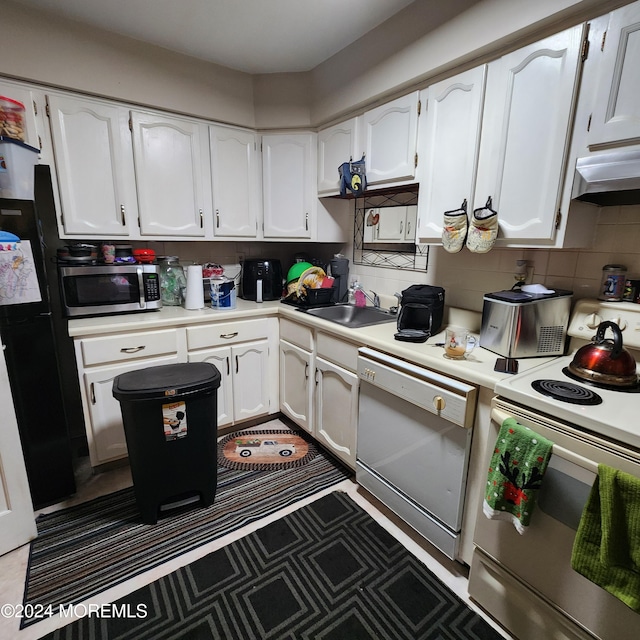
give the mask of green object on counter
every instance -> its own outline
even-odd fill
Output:
[[[308,269],[313,267],[312,263],[306,262],[296,262],[289,270],[287,276],[287,284],[291,283],[294,280],[298,279],[302,273]]]
[[[163,304],[171,306],[178,306],[183,303],[186,286],[186,279],[183,268],[180,264],[177,256],[167,256],[158,258],[160,270],[160,281],[161,299]]]

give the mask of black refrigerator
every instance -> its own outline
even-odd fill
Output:
[[[21,240],[19,250],[0,252],[0,331],[34,509],[46,506],[75,493],[74,464],[69,428],[69,419],[78,419],[79,389],[73,387],[65,393],[71,400],[64,401],[61,354],[65,352],[68,368],[75,362],[64,339],[64,327],[58,302],[55,268],[46,254],[56,250],[57,236],[55,229],[55,212],[49,167],[36,166],[35,200],[0,199],[0,229],[17,235]],[[71,383],[77,385],[77,376],[74,371]]]

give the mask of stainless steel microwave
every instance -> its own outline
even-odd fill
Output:
[[[114,264],[97,266],[65,266],[59,265],[58,269],[63,310],[67,317],[102,315],[156,310],[162,307],[158,266],[149,264]]]

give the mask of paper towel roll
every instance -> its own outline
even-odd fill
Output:
[[[191,310],[195,310],[204,308],[204,295],[203,286],[202,265],[191,265],[187,267],[187,280],[185,300],[184,305],[185,309]]]

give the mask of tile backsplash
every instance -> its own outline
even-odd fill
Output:
[[[413,283],[422,283],[445,287],[447,305],[481,312],[484,293],[510,288],[515,282],[516,260],[525,260],[529,263],[527,283],[540,283],[546,286],[572,290],[575,298],[598,297],[603,265],[612,263],[625,264],[629,275],[640,277],[640,205],[601,208],[592,249],[509,249],[495,248],[486,254],[474,254],[465,249],[456,254],[448,254],[442,247],[434,246],[430,250],[428,271],[424,273],[353,265],[350,275],[358,276],[364,287],[387,297]]]
[[[640,205],[601,208],[593,248],[589,249],[504,249],[496,247],[486,254],[474,254],[465,249],[456,254],[449,254],[440,246],[431,247],[427,272],[410,271],[350,264],[350,278],[357,277],[366,289],[375,291],[380,295],[383,306],[395,304],[394,294],[415,283],[439,285],[446,289],[446,305],[481,312],[484,293],[511,288],[515,281],[516,261],[527,260],[527,282],[572,290],[575,298],[597,297],[604,264],[619,263],[626,265],[629,275],[640,277]],[[211,261],[226,264],[237,263],[245,257],[277,258],[281,260],[285,276],[297,253],[301,253],[328,262],[335,253],[341,252],[351,260],[353,253],[352,245],[300,243],[262,243],[246,241],[242,242],[158,242],[141,244],[155,249],[158,255],[177,255],[186,263]]]

